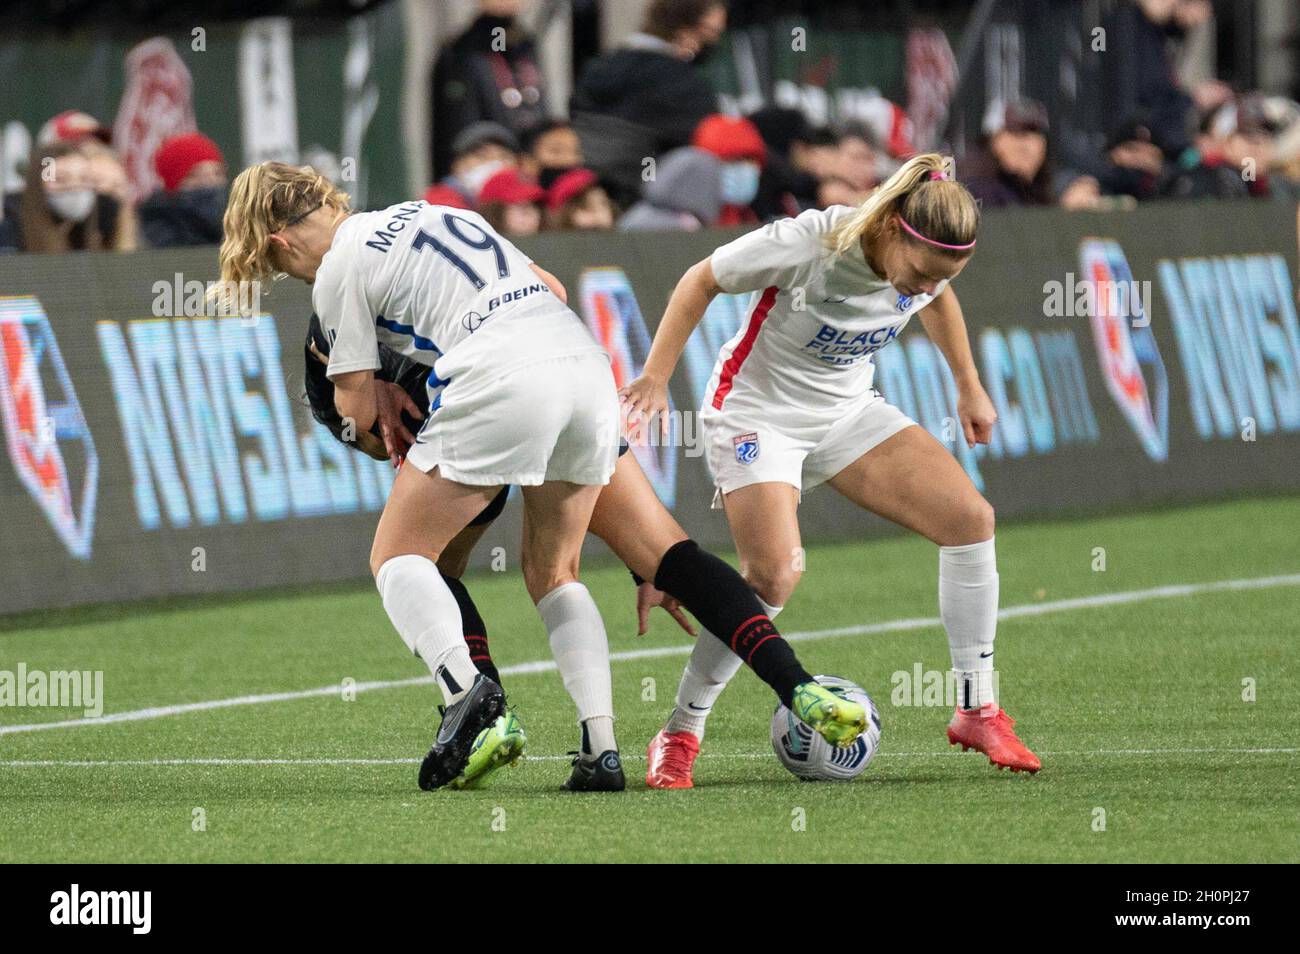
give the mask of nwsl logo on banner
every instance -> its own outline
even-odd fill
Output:
[[[580,307],[584,321],[594,336],[610,355],[616,385],[621,387],[639,376],[650,348],[651,340],[628,278],[622,268],[590,268],[582,273],[580,280]],[[675,503],[677,455],[675,448],[680,435],[679,423],[670,406],[668,436],[661,439],[656,425],[642,428],[640,434],[628,439],[632,450],[662,502],[671,509]]]
[[[1133,296],[1105,294],[1099,290],[1134,287],[1132,274],[1121,246],[1114,240],[1085,239],[1080,248],[1081,271],[1091,289],[1089,315],[1103,377],[1111,396],[1136,434],[1146,454],[1153,460],[1163,462],[1168,456],[1168,388],[1166,371],[1146,311],[1150,303]]]
[[[8,454],[19,479],[45,515],[71,555],[84,561],[90,557],[97,489],[98,459],[93,441],[48,319],[34,297],[0,298],[0,417],[3,421]]]

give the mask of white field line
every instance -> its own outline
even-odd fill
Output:
[[[1183,584],[1006,607],[998,611],[1000,621],[1048,614],[1228,591],[1238,591],[1300,585],[1300,574],[1284,575]],[[111,713],[100,716],[14,725],[0,725],[0,735],[147,720],[202,711],[340,695],[343,686],[336,684],[312,689],[242,696]],[[786,640],[803,641],[916,630],[942,626],[939,617],[918,617],[819,630],[784,633]],[[689,655],[693,643],[610,653],[611,662]],[[368,681],[349,687],[357,693],[432,684],[431,675],[397,680]],[[554,671],[557,667],[552,659],[505,666],[500,671],[504,677]]]
[[[419,764],[419,758],[371,759],[365,758],[192,758],[188,759],[95,760],[0,760],[0,768],[51,768],[182,767],[190,766],[213,767],[323,766],[359,767]],[[1285,755],[1300,754],[1300,747],[1212,748],[1109,749],[1068,751],[1045,751],[1038,754],[1049,757],[1118,757],[1201,754],[1248,755]],[[922,752],[878,752],[877,758],[929,758],[950,755],[948,749]],[[753,760],[774,758],[770,752],[710,754],[709,760]],[[571,755],[525,755],[525,761],[559,762],[571,760]],[[644,761],[646,756],[639,754],[623,754],[623,762]]]

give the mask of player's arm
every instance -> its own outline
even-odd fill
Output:
[[[414,439],[401,420],[402,402],[410,400],[400,387],[376,380],[375,372],[381,368],[372,307],[364,279],[354,261],[343,259],[338,268],[318,270],[312,293],[313,305],[330,340],[327,373],[335,388],[334,403],[340,416],[352,422],[356,432],[369,431],[378,421],[381,438],[388,456],[396,467]]]
[[[561,282],[555,276],[539,266],[535,263],[530,263],[530,267],[562,302],[567,304],[567,291]]]
[[[968,333],[960,305],[951,286],[946,286],[932,302],[920,311],[920,318],[927,334],[943,354],[958,387],[958,414],[968,446],[973,448],[977,443],[988,444],[997,415],[996,409],[981,384],[971,348]]]
[[[782,290],[802,285],[811,277],[825,249],[823,229],[827,221],[823,213],[813,211],[778,221],[748,233],[716,249],[709,258],[696,264],[679,280],[660,323],[641,376],[620,391],[630,409],[648,417],[668,410],[667,384],[693,331],[699,324],[713,299],[720,293],[740,294],[774,286]],[[661,419],[665,434],[668,422],[665,414]]]
[[[714,276],[711,258],[706,258],[690,268],[678,282],[655,334],[652,345],[641,375],[619,391],[630,413],[639,413],[648,419],[668,410],[667,385],[691,335],[699,324],[713,299],[723,291]],[[662,425],[666,430],[667,418],[661,417]]]
[[[359,370],[336,375],[332,379],[335,389],[335,406],[340,416],[353,422],[357,432],[368,432],[378,418],[378,403],[376,397],[374,370]]]

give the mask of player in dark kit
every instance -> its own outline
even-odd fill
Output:
[[[661,503],[636,460],[622,449],[611,481],[601,491],[588,530],[604,541],[630,570],[638,585],[639,634],[645,634],[649,609],[661,604],[691,636],[696,632],[680,610],[684,607],[742,658],[796,714],[834,744],[848,745],[865,728],[865,712],[857,705],[821,688],[800,664],[789,644],[782,638],[748,584],[731,566],[694,543]],[[329,347],[316,316],[312,316],[306,346],[306,393],[314,417],[338,439],[378,459],[400,459],[428,411],[429,401],[425,385],[430,370],[379,344],[380,365],[375,379],[395,384],[402,392],[395,395],[402,408],[402,430],[382,438],[378,422],[370,432],[352,433],[335,409],[333,388],[325,373]],[[474,544],[503,508],[509,488],[505,489],[446,547],[437,566],[460,606],[464,634],[477,668],[499,684],[499,675],[492,661],[484,622],[460,578]],[[620,790],[626,786],[618,752],[591,752],[584,726],[583,743],[564,788],[575,791]],[[522,754],[522,733],[497,727],[507,754],[501,758],[472,758],[458,782],[470,785]]]

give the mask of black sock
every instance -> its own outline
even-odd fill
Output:
[[[723,641],[773,689],[784,704],[790,705],[795,686],[812,678],[800,664],[791,646],[780,634],[765,612],[755,593],[735,569],[691,540],[685,540],[671,547],[662,558],[654,580],[655,587],[679,600],[708,630]]]
[[[490,654],[485,624],[467,589],[459,579],[442,574],[443,579],[457,601],[462,619],[463,635],[469,650],[471,659],[479,671],[500,685],[502,680]]]

